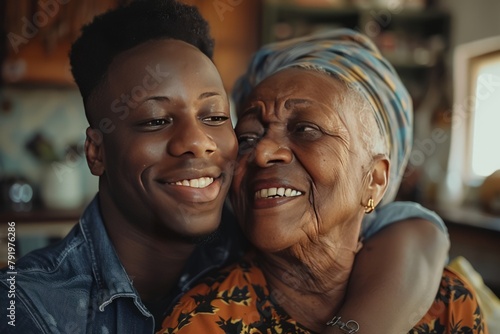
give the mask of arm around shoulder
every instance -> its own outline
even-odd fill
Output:
[[[418,214],[419,208],[412,207],[407,213],[406,217],[400,215],[402,211],[398,209],[394,216],[400,220],[390,221],[390,210],[385,212],[380,216],[387,221],[384,228],[373,233],[357,256],[354,268],[352,272],[346,299],[338,315],[342,317],[343,321],[354,320],[359,323],[360,329],[357,333],[383,334],[390,333],[407,333],[423,316],[431,306],[437,292],[448,254],[449,246],[449,239],[444,225],[438,216],[428,216],[428,210],[423,209],[423,214]],[[328,328],[322,333],[343,333],[333,328]],[[427,219],[418,218],[420,215]]]

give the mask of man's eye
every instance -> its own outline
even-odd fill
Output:
[[[229,118],[228,116],[211,116],[207,117],[204,117],[202,120],[205,124],[213,126],[224,124]]]
[[[146,123],[147,125],[158,126],[164,125],[168,122],[164,119],[157,119],[159,120],[154,120]]]
[[[167,125],[171,123],[171,119],[163,118],[159,118],[161,119],[155,119],[140,123],[139,125],[142,127],[154,127],[152,128],[161,127]]]

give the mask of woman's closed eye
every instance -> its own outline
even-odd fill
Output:
[[[241,134],[243,135],[238,135],[237,139],[238,139],[239,150],[240,154],[243,153],[248,150],[254,148],[257,143],[259,139],[259,137],[255,134]]]
[[[318,125],[311,123],[306,123],[300,122],[302,123],[297,123],[292,126],[290,130],[291,133],[295,136],[309,140],[311,140],[318,139],[322,134],[323,136],[324,132]]]

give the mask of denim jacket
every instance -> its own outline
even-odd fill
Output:
[[[154,333],[155,320],[141,300],[119,259],[104,227],[97,196],[85,210],[79,222],[63,240],[52,246],[27,254],[16,263],[14,274],[9,274],[12,270],[3,269],[0,273],[0,305],[3,317],[0,322],[0,333],[18,333],[22,334],[37,333],[76,333]],[[177,288],[172,291],[166,304],[171,304],[201,276],[208,271],[218,268],[241,255],[243,251],[242,241],[228,235],[239,233],[231,229],[237,225],[230,219],[222,219],[220,237],[211,243],[201,246],[196,249],[182,275]],[[12,299],[16,303],[14,312],[8,309]],[[5,310],[12,313],[14,317],[5,317]],[[9,291],[14,291],[14,298],[7,298]],[[15,327],[8,323],[15,318]],[[226,211],[223,216],[228,216]]]
[[[0,305],[3,314],[7,313],[0,322],[0,333],[51,333],[100,333],[155,333],[155,319],[142,302],[118,257],[104,227],[97,196],[86,209],[79,222],[63,240],[47,248],[35,251],[22,258],[16,263],[14,273],[8,269],[3,269],[0,273]],[[199,246],[191,257],[176,289],[172,291],[166,304],[170,306],[202,276],[209,271],[220,267],[242,255],[245,243],[229,212],[225,210],[222,221],[220,238],[211,243]],[[390,223],[412,217],[420,217],[434,222],[445,230],[443,222],[437,215],[413,203],[388,204],[379,214],[373,216],[368,233],[373,234],[373,230],[378,230]],[[14,298],[6,297],[14,290]],[[12,300],[16,308],[12,312]]]

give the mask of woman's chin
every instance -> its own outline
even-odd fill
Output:
[[[266,231],[265,233],[261,233],[257,231],[249,231],[247,234],[249,240],[255,248],[261,252],[266,253],[275,253],[283,250],[293,246],[293,242],[288,240],[283,237],[281,233],[273,232]]]

